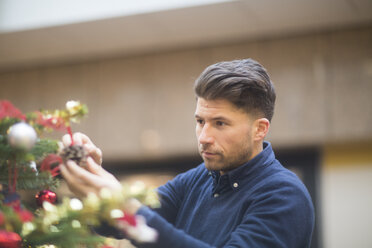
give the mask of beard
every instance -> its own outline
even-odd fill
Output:
[[[204,160],[205,166],[208,170],[215,170],[223,172],[227,172],[232,170],[242,165],[250,160],[253,152],[253,148],[246,143],[242,145],[238,146],[232,151],[227,154],[220,150],[221,149],[214,148],[209,144],[204,145],[200,144],[198,148],[199,148],[199,153]],[[214,154],[212,155],[208,155],[205,153]]]

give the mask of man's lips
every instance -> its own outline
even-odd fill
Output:
[[[202,154],[203,156],[208,158],[213,157],[219,155],[216,153],[206,151],[202,151]]]

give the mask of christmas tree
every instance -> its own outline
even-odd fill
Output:
[[[74,160],[79,163],[83,162],[86,156],[82,147],[72,145],[59,152],[58,141],[46,138],[40,138],[45,133],[53,131],[61,131],[69,133],[73,142],[70,122],[78,122],[87,112],[87,106],[77,101],[68,101],[64,110],[56,110],[50,111],[42,110],[24,114],[7,100],[0,100],[0,248],[25,247],[103,247],[105,239],[95,234],[92,230],[103,223],[116,227],[126,233],[128,237],[139,242],[152,242],[156,237],[156,232],[145,224],[142,218],[126,214],[124,208],[126,201],[134,198],[151,207],[155,207],[159,204],[156,195],[152,189],[146,188],[143,184],[123,185],[122,192],[113,192],[103,189],[99,195],[91,194],[84,199],[71,198],[65,198],[57,202],[57,194],[54,192],[59,185],[59,164],[69,159]],[[24,204],[18,191],[36,190],[40,191],[34,197],[38,208],[33,208]]]

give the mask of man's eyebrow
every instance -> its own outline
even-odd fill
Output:
[[[211,120],[216,121],[229,121],[229,119],[223,116],[217,116],[212,118],[211,119]],[[195,114],[195,118],[201,119],[205,119],[197,114]]]
[[[217,116],[210,119],[213,119],[211,120],[218,121],[228,121],[230,120],[225,117],[221,116]]]

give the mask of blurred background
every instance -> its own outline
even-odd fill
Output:
[[[24,112],[40,109],[63,108],[67,100],[79,100],[88,105],[90,112],[82,123],[73,127],[74,131],[84,132],[104,151],[104,167],[125,181],[142,180],[153,186],[162,184],[179,173],[194,167],[200,163],[194,131],[194,118],[195,98],[192,87],[194,81],[205,67],[216,62],[251,57],[266,67],[275,85],[277,93],[277,104],[268,139],[272,143],[278,159],[302,179],[310,191],[316,210],[316,226],[311,247],[339,248],[344,247],[372,247],[372,195],[372,31],[372,0],[252,0],[248,1],[198,0],[121,1],[75,0],[0,0],[0,99],[7,99]]]

